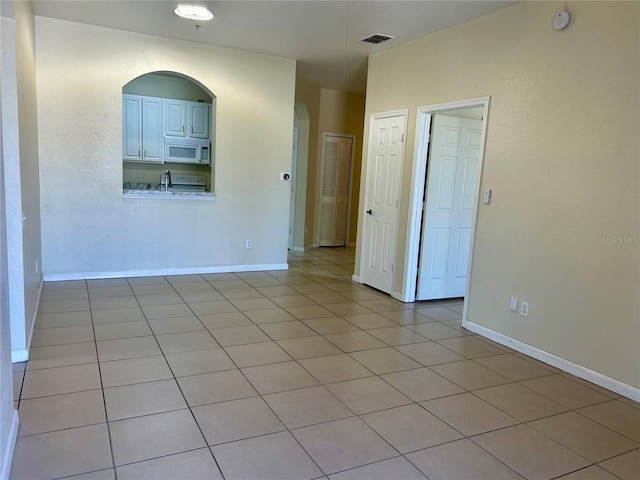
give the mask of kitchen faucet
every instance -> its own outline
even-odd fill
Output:
[[[168,191],[168,187],[172,187],[171,177],[171,173],[168,169],[165,173],[165,191]]]

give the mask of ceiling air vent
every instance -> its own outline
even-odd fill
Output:
[[[387,41],[387,40],[395,38],[395,37],[387,35],[379,34],[375,34],[361,39],[361,41],[374,44],[378,44]]]

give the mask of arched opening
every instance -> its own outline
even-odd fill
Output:
[[[294,106],[294,142],[294,154],[292,161],[293,186],[290,208],[290,232],[289,249],[296,251],[304,251],[305,244],[306,224],[306,204],[309,146],[309,133],[310,123],[309,114],[306,107],[303,103],[296,102]]]
[[[132,80],[122,87],[122,142],[123,164],[123,192],[193,191],[215,192],[216,95],[202,83],[184,74],[168,71],[158,71],[142,75]],[[167,180],[166,171],[170,173],[174,181]]]

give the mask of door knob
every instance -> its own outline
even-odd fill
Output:
[[[370,209],[366,211],[367,214],[372,215],[372,213],[373,213],[371,209]]]

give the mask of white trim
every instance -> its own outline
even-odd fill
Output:
[[[404,298],[402,293],[394,291],[394,292],[391,293],[391,297],[402,302],[404,302],[403,298]]]
[[[362,165],[366,171],[361,170],[361,179],[365,178],[364,206],[358,216],[361,234],[361,245],[363,250],[367,243],[366,228],[365,209],[368,204],[368,197],[369,193],[368,188],[371,173],[369,169],[372,149],[374,138],[373,131],[375,120],[400,116],[404,116],[404,124],[402,154],[402,161],[398,170],[399,179],[398,202],[402,199],[402,189],[404,166],[404,162],[406,159],[406,141],[409,118],[409,109],[402,109],[371,114],[369,120],[369,130],[367,148],[367,156],[366,161]],[[398,249],[398,239],[400,210],[398,206],[398,211],[396,219],[394,250],[392,253],[393,262],[396,263],[396,257]],[[361,250],[360,255],[360,265],[359,278],[363,280],[358,283],[364,283],[366,267],[365,269],[365,263],[361,261],[363,253]],[[393,293],[395,285],[395,272],[392,272],[390,289]]]
[[[640,402],[640,389],[627,384],[550,353],[542,350],[475,323],[466,321],[465,328],[484,337],[511,348],[519,352],[562,370],[585,380],[638,402]]]
[[[40,275],[40,280],[39,287],[34,310],[29,334],[26,345],[27,353],[28,358],[32,341],[36,323],[42,292],[43,291],[44,279],[42,275]]]
[[[294,245],[295,229],[295,216],[297,192],[297,177],[298,143],[298,127],[294,126],[292,133],[292,156],[290,169],[291,169],[290,175],[291,183],[289,186],[290,209],[289,216],[289,228],[288,245],[289,249],[292,249]]]
[[[24,362],[29,360],[29,354],[34,332],[43,288],[44,283],[44,279],[41,274],[40,279],[39,287],[31,323],[29,334],[27,338],[26,345],[25,349],[12,349],[11,354],[12,363]]]
[[[352,276],[352,281],[358,283],[362,284],[361,277],[358,275],[355,274],[355,272]]]
[[[12,349],[11,354],[11,362],[13,363],[17,363],[24,362],[29,360],[29,351],[25,348],[23,349]]]
[[[19,420],[18,411],[14,409],[8,434],[6,449],[3,453],[2,464],[0,471],[0,480],[8,480],[9,478],[13,456],[18,435],[19,425]]]
[[[307,249],[312,247],[305,247],[293,246],[288,250],[299,252],[303,252]]]
[[[286,270],[289,268],[287,263],[279,264],[232,265],[228,266],[196,267],[173,268],[161,269],[119,271],[97,272],[77,272],[53,274],[48,274],[44,275],[44,281],[50,281],[75,280],[131,277],[161,276],[170,275],[196,274],[219,273],[228,273],[253,271]]]
[[[417,111],[417,117],[409,203],[409,210],[405,251],[404,290],[402,294],[402,301],[410,303],[415,301],[419,249],[422,219],[423,214],[422,207],[426,178],[427,158],[429,147],[429,130],[432,113],[464,108],[477,107],[483,107],[482,133],[481,140],[482,149],[479,161],[479,173],[475,190],[479,192],[481,183],[483,163],[486,144],[485,144],[490,98],[486,96],[471,99],[419,107]],[[478,209],[478,196],[477,194],[474,203],[473,221],[472,226],[463,311],[463,323],[467,316],[467,299],[470,287],[471,269]]]

